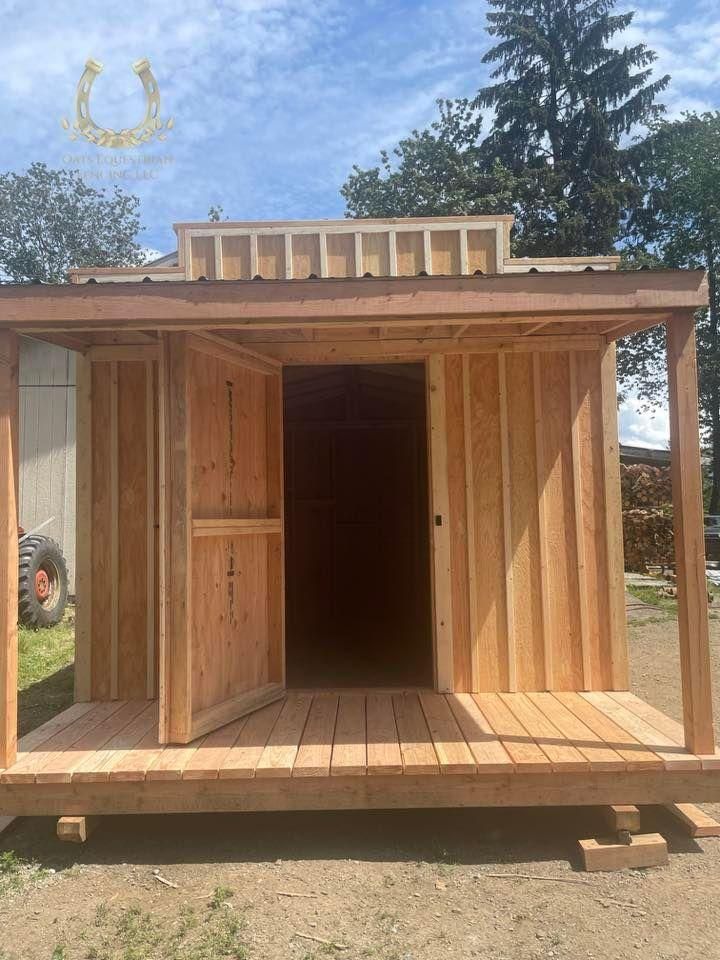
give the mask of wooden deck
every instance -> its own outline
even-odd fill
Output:
[[[157,703],[149,700],[78,703],[22,739],[16,763],[0,773],[0,813],[140,812],[154,809],[175,810],[257,809],[558,803],[661,802],[720,799],[720,753],[698,757],[684,749],[682,726],[628,692],[441,695],[431,692],[291,691],[282,699],[185,746],[161,746],[157,739]]]

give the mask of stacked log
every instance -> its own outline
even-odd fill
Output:
[[[625,564],[626,570],[644,573],[649,566],[658,566],[663,569],[674,564],[673,519],[670,468],[636,464],[632,465],[621,465],[621,483]]]

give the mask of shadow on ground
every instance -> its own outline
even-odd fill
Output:
[[[69,707],[73,701],[74,666],[71,664],[18,692],[19,735],[21,736],[45,722]]]
[[[577,839],[607,834],[598,808],[483,809],[384,811],[115,816],[104,817],[86,845],[63,844],[55,838],[55,818],[30,818],[20,821],[4,838],[0,848],[13,849],[17,855],[38,861],[44,867],[62,871],[77,863],[102,865],[115,863],[160,866],[164,864],[338,860],[450,863],[488,865],[568,860],[577,868]],[[643,809],[643,832],[660,831],[667,837],[669,852],[702,852],[696,842],[679,832],[661,809]]]

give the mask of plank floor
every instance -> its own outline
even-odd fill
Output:
[[[173,780],[196,780],[301,777],[305,778],[422,775],[601,772],[720,769],[720,755],[696,756],[684,749],[682,726],[628,692],[476,694],[324,690],[320,691],[289,691],[284,698],[185,746],[161,746],[157,740],[158,704],[150,701],[123,701],[76,704],[21,740],[16,764],[0,773],[0,783],[9,784]]]

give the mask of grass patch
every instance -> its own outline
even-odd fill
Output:
[[[12,851],[0,852],[0,899],[8,894],[19,892],[29,883],[42,878],[46,874],[37,864],[20,858]],[[0,952],[0,960],[3,956]]]
[[[148,960],[153,957],[173,960],[247,960],[248,954],[243,938],[245,922],[228,903],[234,892],[226,888],[218,888],[204,911],[198,912],[189,907],[182,908],[178,916],[160,918],[135,906],[114,912],[104,904],[96,913],[93,925],[81,933],[77,944],[63,943],[56,945],[52,958],[67,960]]]
[[[73,699],[74,623],[74,607],[68,607],[64,619],[54,627],[36,630],[20,626],[18,633],[19,661],[18,665],[19,707],[19,731],[21,735],[33,729],[71,705]]]
[[[634,584],[626,584],[626,590],[636,599],[670,613],[677,613],[677,600],[664,594],[663,588],[654,586]]]

